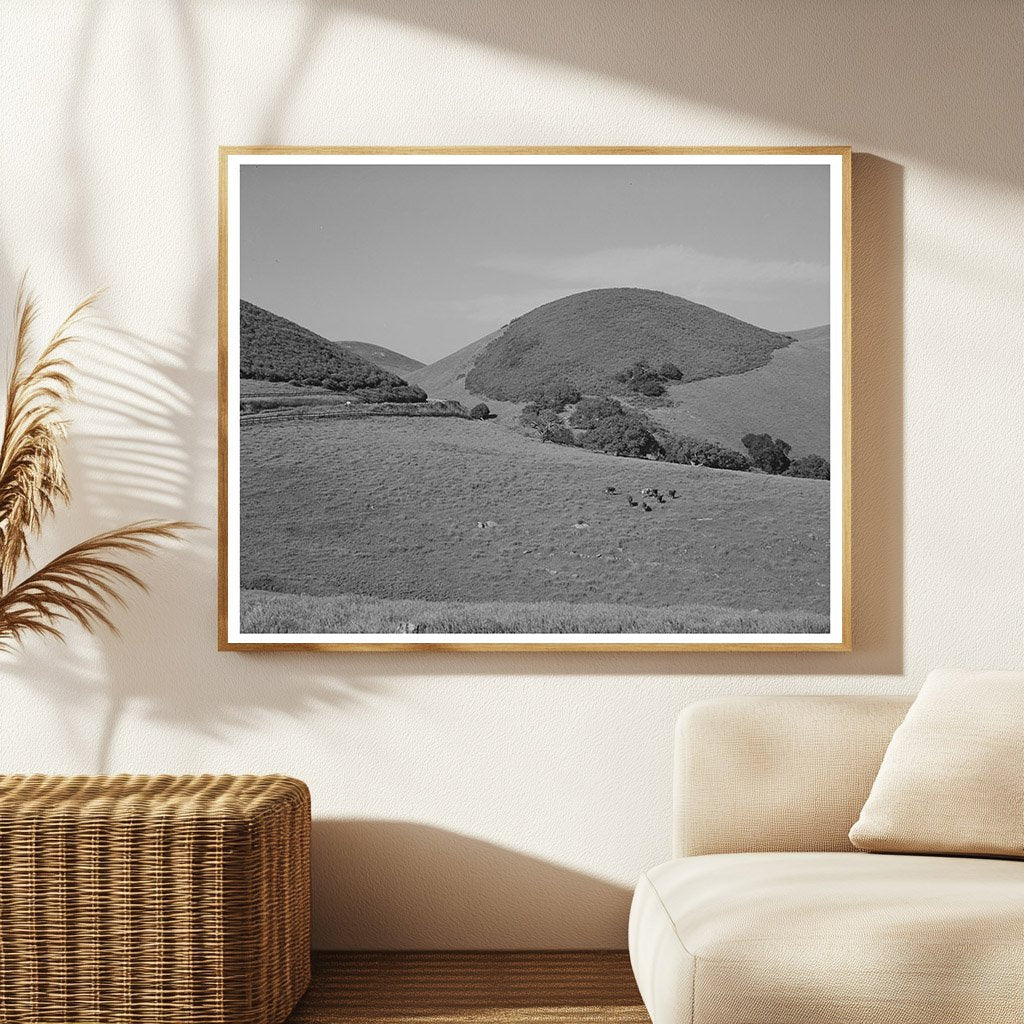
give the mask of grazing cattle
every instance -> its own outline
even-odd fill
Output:
[[[675,499],[677,498],[677,494],[676,490],[672,489],[668,490],[668,494],[671,499]]]
[[[646,502],[641,505],[644,512],[651,512],[652,510],[651,506],[649,506]]]
[[[662,495],[658,494],[657,496],[656,494],[657,501],[660,503],[664,503],[667,501],[666,500]]]
[[[612,486],[605,487],[605,493],[611,495],[617,494],[616,487]]]
[[[638,502],[631,496],[633,495],[628,495],[627,498],[628,504],[632,507],[638,507]]]

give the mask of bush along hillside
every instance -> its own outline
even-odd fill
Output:
[[[339,392],[352,393],[368,401],[421,402],[427,397],[422,389],[408,385],[401,377],[379,367],[357,354],[335,345],[306,328],[243,300],[240,304],[240,377],[250,379],[287,382],[298,386],[319,387]]]
[[[621,394],[624,389],[652,397],[662,394],[667,383],[678,383],[741,373],[767,364],[775,350],[791,344],[794,338],[751,325],[713,309],[667,293],[635,288],[613,288],[582,292],[545,304],[513,320],[483,348],[475,351],[472,367],[465,376],[466,387],[473,393],[499,400],[529,401],[552,381],[565,381],[569,387],[589,395]]]
[[[584,448],[617,457],[640,458],[716,469],[828,480],[830,476],[829,462],[816,454],[790,461],[790,446],[783,440],[767,434],[748,434],[742,440],[749,454],[733,450],[708,439],[674,435],[649,416],[609,397],[570,395],[563,385],[553,385],[542,391],[521,411],[520,424],[543,441]]]
[[[645,362],[640,360],[615,376],[616,380],[626,385],[630,390],[648,397],[659,397],[666,393],[666,384],[681,382],[683,378],[683,371],[673,363],[665,363],[655,370]]]
[[[793,460],[783,475],[816,479],[830,479],[830,463],[819,455],[814,454]]]

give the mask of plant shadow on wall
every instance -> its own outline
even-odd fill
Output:
[[[212,120],[202,88],[204,55],[194,6],[181,1],[152,16],[152,30],[139,39],[152,59],[138,61],[156,94],[169,84],[158,74],[166,55],[156,44],[162,33],[179,54],[181,117],[188,136],[173,140],[173,159],[179,162],[181,190],[170,197],[184,246],[200,263],[179,285],[178,331],[146,336],[107,321],[95,324],[80,347],[76,381],[81,415],[73,422],[63,456],[73,495],[72,509],[57,519],[50,541],[67,545],[121,517],[188,516],[211,526],[215,517],[216,417],[216,252],[210,244],[216,225],[216,141],[204,136]],[[354,673],[326,670],[324,661],[279,653],[268,672],[267,659],[248,655],[216,656],[215,532],[190,535],[186,545],[167,550],[145,575],[151,593],[133,596],[115,618],[121,638],[101,634],[89,639],[71,629],[67,645],[33,642],[4,664],[4,671],[44,695],[57,710],[63,748],[83,770],[102,772],[120,768],[116,748],[119,730],[129,714],[181,726],[198,736],[215,737],[276,713],[296,717],[367,700],[383,687]],[[87,171],[98,156],[90,98],[101,71],[105,9],[98,4],[85,11],[64,106],[65,176],[75,200],[66,227],[69,261],[64,269],[84,295],[101,283],[114,284],[108,299],[130,309],[133,297],[119,294],[120,254],[103,249],[93,231],[113,199],[97,188]],[[254,137],[274,142],[314,53],[328,7],[314,4],[307,10],[293,62],[250,129]],[[18,280],[17,253],[1,239],[0,260],[6,282]],[[188,767],[202,767],[202,762],[184,755]]]
[[[68,646],[32,644],[10,660],[6,670],[40,691],[56,705],[76,712],[67,717],[67,747],[99,773],[111,769],[118,728],[126,712],[140,713],[209,736],[252,723],[254,716],[277,713],[296,715],[364,699],[371,684],[330,678],[313,671],[307,657],[275,657],[273,677],[261,672],[251,656],[224,657],[214,673],[209,668],[216,618],[210,565],[216,560],[212,534],[189,535],[186,545],[166,550],[158,563],[143,567],[150,593],[127,595],[127,605],[111,613],[121,637],[99,633],[92,643],[82,643],[72,630]],[[71,514],[58,518],[62,542],[107,524],[113,515],[165,513],[190,506],[194,474],[212,475],[212,465],[203,463],[200,439],[190,446],[196,416],[173,349],[188,350],[184,338],[173,346],[126,333],[107,323],[89,330],[78,351],[87,369],[76,374],[88,421],[73,429],[63,455],[73,494]],[[165,627],[170,622],[202,627],[198,633],[185,633]],[[74,720],[92,724],[87,737],[75,734]]]

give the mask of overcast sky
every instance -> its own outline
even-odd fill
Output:
[[[824,166],[339,166],[242,165],[241,170],[241,296],[333,340],[357,340],[381,344],[428,363],[443,357],[546,301],[591,288],[627,286],[664,290],[773,330],[791,331],[828,322],[828,169]]]

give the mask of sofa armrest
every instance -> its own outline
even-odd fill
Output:
[[[674,853],[675,857],[734,852],[809,851],[851,851],[848,834],[866,799],[891,736],[906,714],[912,699],[868,696],[760,696],[718,699],[690,705],[678,718],[676,743]]]

